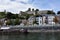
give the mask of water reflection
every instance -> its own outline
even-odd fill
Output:
[[[0,40],[60,40],[60,33],[45,33],[41,32],[43,33],[30,33],[26,35],[25,34],[13,35],[0,35]]]

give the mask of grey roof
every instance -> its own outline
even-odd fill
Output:
[[[25,13],[31,14],[35,13],[35,11],[28,11]]]
[[[38,11],[38,14],[45,14],[49,11],[47,10],[43,11]]]

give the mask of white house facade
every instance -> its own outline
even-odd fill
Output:
[[[55,22],[53,21],[55,17],[54,15],[47,15],[49,16],[44,16],[40,17],[42,16],[36,17],[37,24],[38,23],[40,25],[41,25],[44,24],[42,25],[47,24],[55,24]],[[46,22],[47,22],[48,23],[46,23]]]
[[[43,23],[42,17],[38,16],[40,17],[36,17],[36,20],[39,25],[42,25]]]
[[[53,21],[55,17],[56,16],[50,15],[48,15],[48,24],[55,24],[55,22],[53,22]]]

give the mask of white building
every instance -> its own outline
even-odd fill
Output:
[[[42,25],[43,23],[42,17],[39,17],[39,22],[38,20],[39,25]]]
[[[46,18],[45,16],[41,16],[43,17],[40,16],[35,18],[37,19],[36,20],[39,25],[46,24],[45,22]]]
[[[42,23],[45,24],[47,23],[45,23],[46,19],[46,16],[43,16],[42,19]]]
[[[53,22],[53,19],[56,17],[53,15],[48,15],[48,24],[55,24],[55,22]]]
[[[47,24],[55,24],[55,22],[53,22],[53,19],[56,17],[53,15],[46,15],[48,16],[44,16],[40,17],[42,16],[36,17],[37,24],[38,23],[40,25],[41,25],[44,24],[42,25]],[[46,19],[46,17],[47,17],[47,18]],[[47,22],[47,23],[46,24],[46,22]]]
[[[36,20],[39,25],[42,25],[43,23],[42,17],[40,16],[35,18],[37,19]]]

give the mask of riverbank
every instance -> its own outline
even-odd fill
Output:
[[[13,32],[13,30],[16,34],[15,30],[16,31],[20,32],[19,33],[23,32],[21,33],[26,32],[24,33],[29,32],[29,33],[32,32],[60,32],[60,25],[42,25],[38,26],[40,25],[32,26],[23,26],[17,25],[19,26],[6,26],[0,27],[0,31],[1,30],[0,32],[3,32],[4,31],[5,33],[5,31],[9,33],[10,32],[14,33]],[[23,29],[23,30],[22,31],[22,29]]]
[[[12,31],[4,30],[6,31],[0,31],[0,35],[17,35],[24,34],[35,33],[60,33],[60,30],[47,30],[41,29],[43,30],[27,30],[27,32],[25,32],[18,30],[14,31],[16,30]]]
[[[46,33],[51,32],[60,32],[60,30],[45,30],[41,29],[43,30],[28,30],[28,32],[48,32]]]

